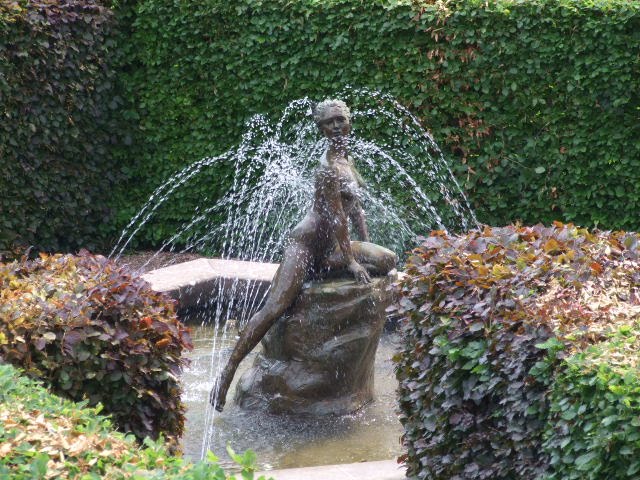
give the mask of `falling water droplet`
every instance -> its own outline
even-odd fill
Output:
[[[202,252],[226,258],[276,263],[285,246],[288,234],[308,209],[312,200],[314,172],[326,145],[311,117],[311,100],[304,98],[290,102],[276,123],[258,114],[248,122],[239,145],[219,156],[205,158],[190,165],[171,177],[158,188],[124,229],[110,256],[117,257],[123,254],[141,229],[157,215],[197,177],[220,168],[221,164],[233,166],[232,180],[226,193],[215,200],[203,199],[194,209],[189,219],[164,241],[159,251]],[[361,193],[371,240],[401,254],[411,247],[418,235],[426,235],[432,229],[468,229],[476,226],[477,222],[467,200],[435,142],[415,117],[391,96],[370,90],[348,88],[334,96],[343,99],[351,106],[355,135],[350,139],[349,152],[366,185]],[[265,292],[255,283],[242,288],[237,280],[228,285],[220,285],[201,302],[211,306],[201,321],[215,325],[208,376],[212,387],[230,352],[219,345],[228,345],[226,335],[232,331],[230,319],[235,317],[238,329],[242,327],[264,300]],[[202,450],[202,457],[210,449],[215,410],[207,405]]]

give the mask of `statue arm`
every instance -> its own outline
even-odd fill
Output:
[[[355,229],[359,236],[360,240],[368,242],[370,241],[369,235],[364,212],[359,201],[357,201],[350,213],[350,218],[354,225]]]
[[[334,225],[334,233],[340,249],[344,257],[347,267],[353,274],[358,281],[362,283],[367,283],[371,282],[368,272],[356,261],[352,251],[347,219],[340,196],[337,171],[327,168],[321,171],[317,178],[317,182],[316,189],[321,197],[320,201],[324,208],[322,214],[327,216],[330,224]]]
[[[355,167],[355,164],[352,157],[348,157],[350,168],[358,185],[358,187],[363,188],[366,186],[364,179]]]
[[[355,229],[359,236],[360,240],[368,242],[370,241],[369,235],[364,212],[359,199],[357,199],[349,214],[349,216],[354,225]],[[365,183],[363,178],[355,167],[352,157],[349,157],[349,165],[359,188],[365,188]]]

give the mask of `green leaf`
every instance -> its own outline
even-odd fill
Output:
[[[592,462],[599,457],[599,454],[595,452],[590,452],[580,456],[576,458],[575,463],[576,468],[580,471],[584,471],[588,470],[592,468]]]
[[[552,337],[545,341],[546,342],[535,344],[536,348],[553,351],[562,350],[564,347],[564,343],[560,341],[557,337]]]
[[[630,464],[626,472],[626,476],[631,476],[635,474],[639,471],[640,471],[640,460],[636,460]]]
[[[47,472],[47,465],[50,458],[48,454],[44,453],[39,453],[31,460],[30,467],[30,471],[34,479],[35,478],[43,478]]]
[[[241,465],[243,460],[243,459],[242,455],[237,454],[233,449],[230,444],[227,444],[226,449],[227,452],[229,456],[233,461],[239,465]]]

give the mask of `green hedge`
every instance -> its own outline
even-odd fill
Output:
[[[290,100],[306,96],[317,100],[339,92],[348,85],[388,92],[419,116],[444,151],[483,223],[504,224],[519,219],[527,223],[560,219],[588,226],[637,230],[640,201],[634,187],[640,173],[640,3],[623,0],[578,1],[574,0],[458,0],[447,2],[316,0],[221,1],[125,0],[104,2],[115,15],[91,0],[48,1],[22,0],[0,6],[0,89],[3,119],[0,129],[0,157],[2,161],[0,247],[16,242],[54,249],[97,246],[114,237],[160,183],[182,167],[205,156],[216,154],[239,142],[244,122],[254,113],[278,114]],[[183,189],[139,237],[141,243],[159,244],[206,198],[213,200],[225,190],[230,166],[223,163]],[[113,188],[114,181],[120,176],[130,179]]]
[[[47,478],[80,478],[84,480],[119,479],[233,480],[237,477],[225,473],[211,452],[207,461],[192,463],[171,455],[161,443],[147,439],[143,447],[139,446],[133,437],[114,431],[110,420],[101,413],[101,407],[88,408],[85,403],[74,403],[51,394],[37,382],[22,376],[17,369],[0,363],[0,478],[10,478],[14,480],[27,480]],[[238,455],[231,451],[231,456],[238,464],[243,479],[249,480],[254,478],[255,464],[255,454],[249,451],[242,455]]]
[[[458,237],[435,232],[414,251],[407,268],[408,276],[400,283],[402,296],[397,308],[405,317],[402,323],[404,346],[396,358],[401,415],[409,476],[424,479],[635,479],[640,468],[640,377],[638,373],[640,330],[640,275],[640,236],[621,232],[591,232],[559,223],[553,226],[489,228]]]
[[[119,174],[110,150],[127,133],[121,131],[114,114],[123,102],[115,92],[116,74],[110,64],[115,47],[113,39],[114,14],[94,0],[20,0],[0,3],[0,171],[0,213],[0,251],[16,244],[51,250],[101,247],[114,232],[112,213],[109,207],[109,200]]]
[[[640,471],[640,375],[636,364],[639,346],[638,323],[631,328],[621,328],[611,340],[568,359],[564,370],[554,382],[550,406],[550,419],[546,426],[544,448],[550,454],[551,466],[549,480],[587,480],[637,478]]]
[[[123,7],[132,20],[131,35],[124,46],[131,64],[123,76],[132,106],[129,116],[141,119],[134,150],[126,153],[138,162],[131,172],[136,177],[126,204],[120,205],[120,221],[128,219],[159,183],[184,165],[239,143],[244,122],[254,113],[278,114],[290,100],[306,96],[319,100],[350,86],[387,91],[418,115],[445,152],[483,222],[500,225],[519,219],[527,223],[559,219],[589,226],[637,229],[640,198],[634,186],[640,179],[640,3],[625,0],[587,1],[563,0],[499,1],[463,0],[435,2],[328,0],[195,1],[141,0]],[[168,235],[203,198],[215,198],[224,188],[229,166],[225,164],[185,189],[140,237],[151,244]]]

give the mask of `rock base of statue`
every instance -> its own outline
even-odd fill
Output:
[[[354,412],[373,399],[373,382],[375,353],[386,320],[385,309],[393,299],[391,284],[398,278],[395,270],[386,276],[374,278],[371,284],[359,284],[352,280],[338,279],[317,281],[306,284],[296,302],[283,317],[279,319],[262,341],[263,351],[257,355],[253,367],[244,373],[236,387],[235,402],[244,409],[259,409],[274,413],[310,414],[317,415],[335,414],[340,415]]]

